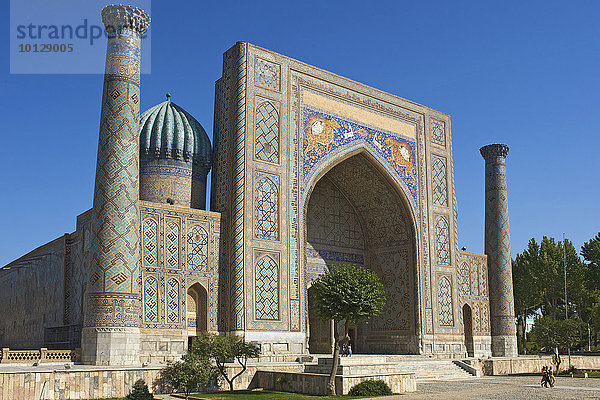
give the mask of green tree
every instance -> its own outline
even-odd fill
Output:
[[[204,334],[195,339],[191,352],[200,358],[210,358],[214,361],[220,374],[229,384],[230,391],[234,391],[234,380],[244,373],[247,368],[247,359],[259,357],[260,349],[258,345],[254,343],[247,343],[241,338],[235,335],[225,336],[214,334]],[[241,368],[240,372],[230,377],[227,372],[227,361],[236,359]]]
[[[515,313],[520,316],[529,315],[535,310],[540,309],[543,315],[548,315],[555,319],[560,315],[564,315],[564,275],[563,242],[556,242],[554,238],[544,236],[540,244],[533,239],[529,241],[527,249],[517,256],[513,264],[513,278],[515,290]],[[581,300],[581,296],[585,290],[584,279],[585,271],[584,266],[571,241],[565,240],[567,275],[567,290],[573,296],[569,301],[574,308],[569,307],[569,312],[576,311],[576,300]]]
[[[581,254],[586,262],[586,268],[588,272],[590,280],[597,283],[600,282],[600,231],[595,237],[584,243],[581,250]]]
[[[585,264],[585,282],[586,290],[588,295],[587,314],[582,317],[583,321],[587,324],[588,332],[588,346],[592,336],[594,339],[594,343],[597,344],[598,331],[600,333],[600,232],[595,237],[584,243],[581,249],[581,255],[583,256]]]
[[[560,348],[565,347],[570,348],[576,345],[579,341],[579,333],[582,327],[581,321],[574,319],[556,320],[548,316],[537,319],[531,333],[534,339],[538,345],[548,348]]]
[[[200,357],[189,352],[183,356],[181,361],[170,363],[161,371],[161,376],[164,381],[173,387],[176,391],[184,393],[187,400],[192,391],[196,390],[201,386],[207,383],[210,378],[214,375],[214,370],[209,359],[204,357]]]
[[[313,298],[315,314],[323,320],[333,320],[336,328],[339,322],[344,321],[344,332],[342,337],[335,331],[332,368],[328,385],[328,393],[335,396],[335,376],[337,371],[340,346],[349,341],[348,333],[350,324],[355,324],[364,321],[373,316],[379,315],[386,301],[385,291],[377,275],[372,271],[359,266],[351,265],[331,266],[328,271],[312,282],[311,291]]]
[[[126,396],[126,400],[154,400],[154,396],[150,393],[146,384],[143,379],[140,379],[135,382],[131,392]]]

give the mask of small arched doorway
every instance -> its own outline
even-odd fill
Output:
[[[208,330],[207,320],[208,322],[208,295],[206,290],[200,283],[196,283],[187,290],[186,303],[186,319],[187,323],[188,345],[189,346],[193,338]]]
[[[462,310],[464,331],[465,345],[468,357],[474,357],[473,329],[472,318],[472,309],[468,304],[464,304]]]

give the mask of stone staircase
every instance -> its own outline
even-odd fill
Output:
[[[473,378],[474,376],[460,367],[453,363],[452,359],[439,359],[420,356],[390,355],[366,355],[361,354],[350,357],[341,357],[337,373],[346,376],[409,373],[414,373],[417,381],[440,380],[452,380]],[[310,362],[305,364],[304,372],[311,373],[330,374],[332,360],[330,356],[323,355]]]

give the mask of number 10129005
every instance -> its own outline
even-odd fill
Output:
[[[37,53],[56,53],[73,52],[73,44],[41,44],[33,43],[35,44],[25,43],[21,43],[19,46],[19,53],[31,53],[29,52]]]

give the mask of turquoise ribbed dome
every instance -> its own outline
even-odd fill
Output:
[[[140,120],[140,155],[160,158],[190,161],[201,164],[210,170],[212,154],[211,143],[204,129],[198,121],[182,108],[171,101],[170,95],[166,95],[168,100],[149,109],[142,114]]]

